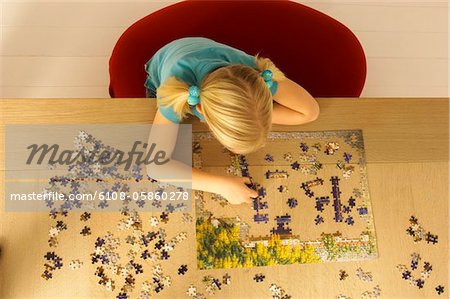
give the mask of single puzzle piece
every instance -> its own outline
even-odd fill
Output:
[[[349,275],[348,274],[345,270],[340,270],[339,273],[339,279],[342,281],[346,279]]]
[[[430,233],[429,231],[426,235],[426,240],[428,244],[431,243],[434,245],[438,243],[438,236]]]
[[[276,189],[281,193],[287,193],[288,191],[288,190],[287,186],[283,185],[281,185]]]
[[[325,145],[325,149],[324,153],[326,153],[328,155],[333,155],[339,148],[339,144],[336,142],[329,142]]]
[[[178,275],[184,275],[188,270],[188,269],[186,264],[181,265],[178,269]]]
[[[272,294],[272,296],[276,296],[280,297],[282,293],[282,291],[281,287],[278,286],[274,284],[271,284],[270,288],[269,286],[269,289]]]
[[[353,173],[354,171],[354,166],[344,166],[343,170],[342,175],[345,179],[349,179]]]
[[[91,234],[91,229],[90,227],[84,226],[85,227],[81,230],[80,234],[84,236],[92,235]]]
[[[419,263],[421,259],[420,255],[417,253],[412,253],[411,256],[411,269],[413,270],[417,269]]]
[[[403,273],[402,271],[402,279],[405,280],[409,280],[411,277],[411,272],[407,270],[406,269]]]
[[[256,282],[258,283],[264,281],[265,277],[266,276],[261,273],[257,273],[259,274],[255,274],[255,276],[253,278],[255,281]]]
[[[183,213],[182,218],[182,222],[185,223],[192,223],[193,221],[193,216],[189,213]]]
[[[84,212],[80,217],[80,221],[86,221],[90,219],[91,217],[91,213],[87,212]]]
[[[159,223],[159,221],[157,217],[155,216],[151,216],[149,220],[151,228],[152,227],[157,227]]]
[[[274,159],[272,155],[268,154],[266,154],[264,158],[265,161],[270,162],[274,162]]]
[[[267,224],[269,220],[269,218],[268,214],[258,214],[254,215],[254,222],[258,223],[262,223],[263,222]]]
[[[279,178],[285,179],[289,177],[287,171],[281,170],[276,169],[275,171],[269,171],[271,170],[266,171],[265,176],[266,179],[281,179]]]
[[[378,298],[381,294],[381,287],[378,285],[376,285],[373,289],[373,293],[372,291],[374,298]]]
[[[366,291],[361,294],[361,299],[372,299],[373,297],[373,296],[372,292],[368,291]]]
[[[413,215],[412,215],[409,220],[409,221],[411,225],[418,224],[418,219]]]
[[[336,164],[336,167],[339,169],[344,169],[345,163],[343,161],[339,160],[338,160]]]
[[[354,225],[354,222],[353,217],[349,216],[350,217],[346,218],[345,222],[349,225]]]
[[[424,262],[424,270],[428,272],[431,272],[432,270],[432,265],[428,262]]]
[[[213,278],[212,281],[212,285],[216,287],[214,288],[218,288],[217,289],[221,290],[222,283],[221,283],[219,279],[215,278]]]
[[[346,162],[346,163],[350,163],[350,161],[352,157],[352,155],[348,153],[344,152],[343,156]]]
[[[298,171],[300,168],[300,164],[296,161],[292,163],[291,164],[291,168],[294,170]]]
[[[285,154],[284,155],[283,157],[285,161],[290,162],[292,161],[292,154],[289,152]]]
[[[287,202],[288,206],[292,209],[296,207],[298,205],[298,201],[294,198],[288,198]]]
[[[348,206],[351,208],[355,207],[356,203],[355,204],[356,200],[356,199],[351,196],[348,200]]]
[[[406,266],[402,264],[399,264],[395,267],[401,272],[406,271],[407,269],[407,267]]]
[[[300,143],[300,147],[303,152],[307,152],[309,148],[306,143]]]
[[[222,283],[225,285],[230,285],[231,281],[231,276],[227,273],[226,272],[224,276],[223,274],[222,281]]]
[[[438,285],[435,289],[437,294],[440,295],[444,293],[444,286],[440,285]]]
[[[47,252],[44,256],[45,259],[49,261],[52,260],[53,260],[58,256],[54,253],[56,252],[51,251],[53,252]]]
[[[81,261],[77,259],[78,260],[73,260],[69,262],[69,268],[73,270],[75,270],[80,269],[83,264],[83,262],[81,262]]]
[[[324,218],[322,216],[318,215],[317,215],[315,219],[315,225],[320,225],[318,224],[324,223]]]
[[[50,271],[46,270],[45,270],[41,276],[43,278],[46,280],[52,279],[53,278],[53,274]]]
[[[170,256],[167,251],[163,250],[161,252],[161,259],[167,260]]]
[[[171,285],[172,281],[170,276],[165,276],[162,280],[162,284],[166,287],[172,286]]]
[[[313,151],[317,153],[318,152],[321,150],[321,145],[320,143],[316,143],[314,144],[310,147],[314,150]]]
[[[49,235],[50,237],[54,237],[58,236],[59,232],[59,230],[55,227],[51,227],[49,230]]]
[[[419,289],[422,289],[424,286],[425,281],[421,279],[417,279],[416,282],[416,284]]]
[[[142,291],[148,293],[152,292],[151,291],[151,283],[148,281],[144,281],[142,284]]]
[[[366,272],[360,267],[359,266],[356,270],[356,276],[361,280],[365,282],[371,282],[373,279],[371,272]]]

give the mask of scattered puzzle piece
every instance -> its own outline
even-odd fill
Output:
[[[283,185],[281,185],[276,189],[281,193],[287,193],[288,191],[288,190],[287,186]]]
[[[187,213],[183,213],[182,218],[182,222],[185,223],[192,223],[193,221],[193,216],[192,218],[191,214]]]
[[[71,260],[69,264],[69,268],[73,270],[80,269],[83,264],[84,263],[79,260]]]
[[[153,227],[157,227],[159,223],[159,221],[157,217],[153,216],[149,218],[150,226]]]
[[[178,275],[184,275],[188,270],[187,265],[183,264],[185,265],[181,265],[178,269]]]
[[[266,154],[264,158],[265,161],[270,162],[274,162],[274,159],[272,155],[268,154]]]
[[[343,156],[345,160],[346,163],[350,163],[350,161],[352,157],[352,155],[348,153],[344,152]]]
[[[345,270],[340,270],[339,273],[339,278],[341,281],[346,279],[349,275],[348,274]]]
[[[288,198],[287,203],[288,205],[291,209],[296,207],[298,205],[298,201],[294,198]]]
[[[260,282],[264,281],[265,277],[266,276],[261,273],[257,273],[259,274],[255,274],[254,278],[252,278],[256,281],[254,282]]]
[[[306,143],[302,143],[304,142],[300,143],[300,147],[303,152],[307,152],[309,148]]]
[[[85,212],[80,216],[80,220],[82,221],[86,221],[90,219],[91,217],[91,213]]]
[[[356,271],[356,276],[361,280],[365,282],[371,282],[373,279],[371,272],[366,272],[360,267],[358,267]]]
[[[80,234],[84,236],[86,236],[91,235],[91,231],[90,227],[84,226],[85,227],[81,230]]]
[[[285,161],[290,162],[292,161],[292,154],[288,152],[289,153],[284,154],[283,158],[284,158]]]
[[[423,288],[425,281],[421,279],[417,279],[416,282],[416,284],[419,289]]]
[[[336,142],[328,142],[325,147],[326,147],[325,151],[324,152],[328,155],[333,155],[339,148],[339,144]]]
[[[411,256],[411,269],[415,270],[415,268],[416,270],[421,259],[420,255],[417,253],[412,253]]]
[[[222,283],[225,285],[229,285],[231,282],[231,277],[227,272],[224,276],[223,274],[222,281]]]
[[[161,222],[166,223],[169,221],[168,213],[164,212],[163,211],[160,215]]]
[[[318,225],[322,223],[324,223],[324,218],[322,216],[318,215],[317,215],[315,219],[315,224]]]
[[[436,235],[434,235],[429,232],[426,235],[426,240],[428,244],[431,243],[434,245],[438,243],[438,236]]]
[[[444,286],[440,285],[438,285],[435,289],[437,294],[440,295],[444,293]]]

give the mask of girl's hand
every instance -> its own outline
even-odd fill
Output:
[[[251,204],[251,198],[254,198],[258,196],[257,192],[254,190],[249,188],[246,184],[251,184],[250,178],[246,177],[224,177],[222,184],[219,186],[219,190],[216,192],[227,199],[229,203],[234,204],[243,204],[241,203]]]

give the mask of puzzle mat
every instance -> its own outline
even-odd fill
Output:
[[[270,265],[372,259],[377,257],[376,237],[370,200],[365,163],[362,130],[346,131],[300,132],[272,132],[265,148],[257,152],[244,156],[232,154],[221,146],[210,133],[193,133],[193,162],[195,167],[217,174],[247,176],[252,177],[253,187],[259,195],[250,206],[241,206],[231,205],[218,194],[195,191],[197,250],[197,264],[200,269],[245,267]]]

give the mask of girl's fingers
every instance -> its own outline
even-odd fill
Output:
[[[252,181],[250,177],[243,177],[243,180],[246,185],[247,185],[248,195],[250,198],[254,198],[258,196],[258,192],[257,194],[256,190],[251,189],[250,186],[252,186]],[[250,203],[251,201],[249,198],[248,202]]]
[[[249,177],[243,177],[244,183],[247,184],[251,184],[252,182],[251,183],[251,178]]]
[[[243,177],[243,181],[246,186],[250,188],[252,187],[253,183],[251,179],[251,177]]]
[[[253,190],[254,189],[249,189],[249,197],[254,198],[256,198],[258,195],[257,191]]]

